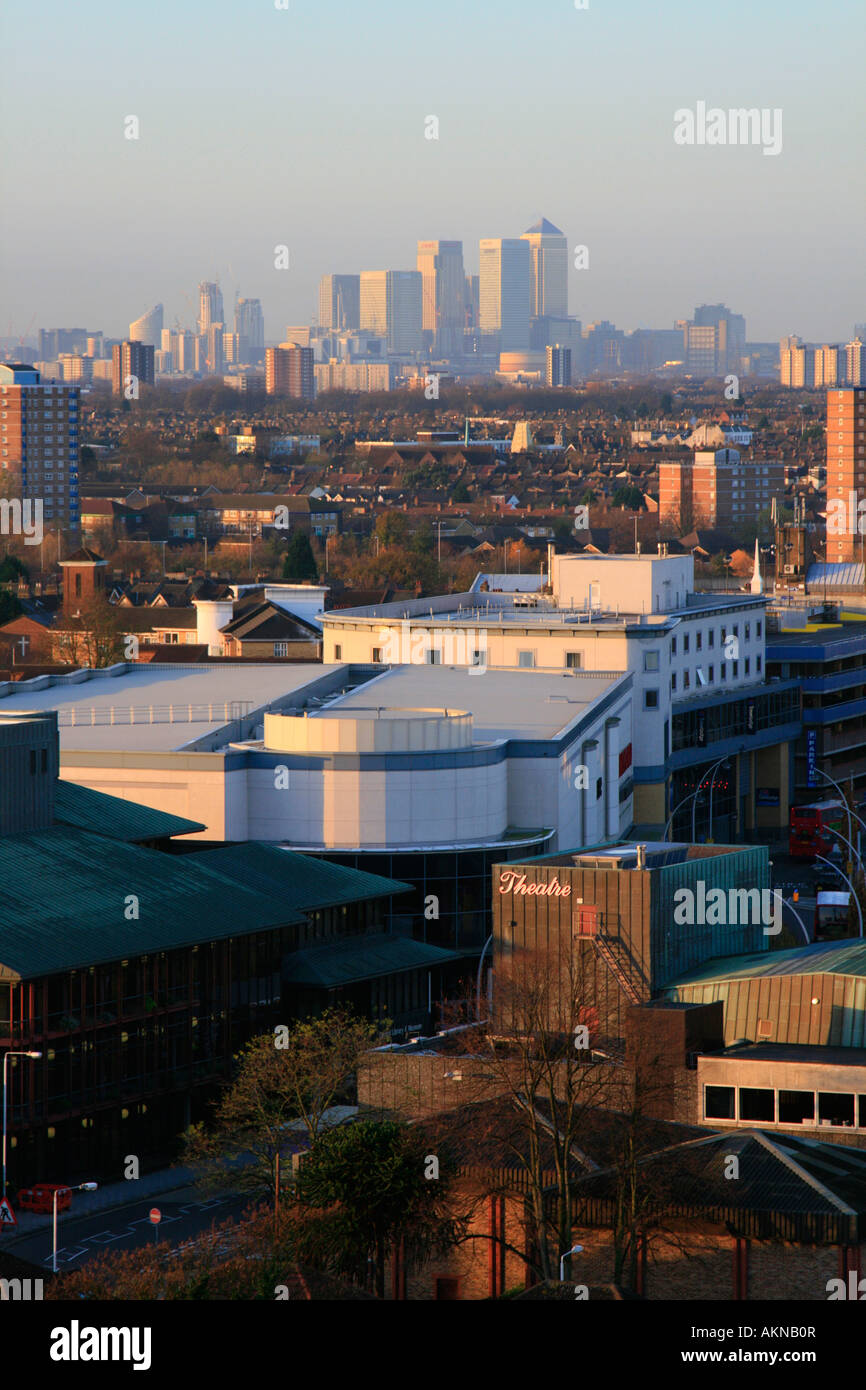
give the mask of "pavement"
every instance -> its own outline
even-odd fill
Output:
[[[192,1168],[177,1165],[151,1172],[138,1178],[103,1184],[94,1192],[73,1192],[70,1209],[58,1215],[65,1223],[91,1217],[120,1208],[127,1208],[133,1203],[146,1207],[145,1216],[156,1198],[171,1194],[189,1196],[194,1187],[195,1174]],[[53,1215],[18,1210],[10,1185],[9,1194],[17,1220],[17,1227],[0,1230],[0,1248],[11,1251],[18,1242],[28,1241],[36,1232],[52,1228]],[[357,1106],[332,1106],[323,1117],[323,1125],[332,1126],[347,1122],[358,1114]],[[306,1138],[306,1128],[300,1119],[290,1123],[286,1128]]]

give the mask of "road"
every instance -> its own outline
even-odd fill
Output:
[[[154,1229],[149,1219],[149,1210],[156,1205],[163,1216],[158,1228],[159,1242],[168,1241],[174,1249],[210,1228],[229,1219],[236,1221],[249,1202],[249,1198],[232,1194],[203,1201],[192,1186],[149,1199],[138,1199],[108,1211],[79,1217],[60,1215],[58,1219],[58,1270],[65,1271],[80,1266],[95,1255],[106,1250],[129,1250],[154,1241]],[[50,1225],[14,1242],[4,1239],[1,1246],[21,1258],[50,1269],[52,1257],[52,1234]]]

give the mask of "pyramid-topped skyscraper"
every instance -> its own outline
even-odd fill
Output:
[[[521,237],[530,243],[531,302],[530,311],[532,318],[566,319],[568,315],[568,243],[563,233],[546,218],[542,217]]]

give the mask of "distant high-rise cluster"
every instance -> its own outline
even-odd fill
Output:
[[[272,356],[270,373],[266,369],[266,346],[283,352],[299,346],[311,353],[313,390],[389,390],[397,384],[425,384],[430,373],[455,377],[488,376],[515,383],[565,385],[592,378],[626,375],[706,379],[746,376],[776,377],[785,386],[819,389],[866,385],[866,325],[856,324],[854,338],[846,344],[808,344],[793,336],[780,343],[747,343],[745,318],[721,303],[702,304],[667,327],[625,331],[604,318],[584,325],[569,312],[571,257],[568,237],[549,219],[542,216],[521,235],[480,239],[477,273],[467,266],[461,240],[427,239],[417,241],[414,269],[383,269],[323,274],[313,322],[287,327],[285,340],[266,344],[263,307],[260,298],[235,298],[232,323],[227,319],[220,282],[202,280],[195,301],[185,296],[196,322],[165,327],[161,302],[130,323],[127,342],[153,349],[153,376],[224,376],[227,385],[306,397],[311,375]],[[84,328],[40,330],[37,367],[44,378],[88,385],[93,381],[118,379],[111,360],[118,343]],[[574,269],[586,268],[587,247],[575,247]],[[148,384],[149,358],[140,372],[126,372]]]
[[[845,345],[835,344],[814,345],[805,343],[797,336],[784,337],[780,343],[780,382],[785,387],[826,389],[837,385],[860,386],[866,385],[866,344],[860,335]]]

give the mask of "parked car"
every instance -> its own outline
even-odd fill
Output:
[[[49,1215],[53,1213],[54,1205],[54,1194],[57,1193],[57,1212],[63,1212],[71,1206],[71,1189],[63,1184],[41,1183],[29,1188],[19,1190],[17,1197],[17,1204],[20,1209]]]

